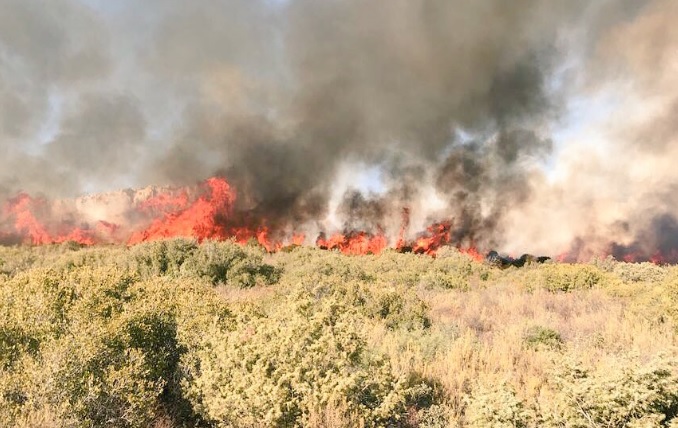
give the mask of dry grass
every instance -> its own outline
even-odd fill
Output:
[[[256,286],[249,288],[237,288],[226,285],[222,285],[215,287],[215,291],[223,298],[230,303],[237,303],[260,302],[264,301],[273,297],[276,293],[275,288],[268,286]]]
[[[10,268],[0,273],[0,370],[8,375],[0,378],[0,426],[83,426],[101,415],[132,418],[126,426],[185,427],[184,419],[205,421],[204,426],[240,426],[273,426],[345,427],[350,426],[421,428],[506,426],[535,427],[586,426],[657,426],[662,417],[678,422],[678,340],[675,319],[678,314],[678,268],[623,264],[608,260],[588,265],[550,264],[500,270],[475,262],[451,249],[437,258],[390,253],[369,257],[352,257],[309,249],[271,255],[225,242],[204,247],[178,240],[126,249],[24,249],[0,250]],[[169,384],[178,396],[162,394],[154,385]]]
[[[536,400],[543,393],[551,372],[560,360],[569,355],[585,364],[596,366],[607,357],[620,353],[631,353],[643,359],[649,359],[678,345],[675,328],[671,322],[653,322],[644,317],[642,312],[629,309],[628,299],[614,296],[604,290],[577,290],[567,293],[554,293],[540,289],[530,292],[511,286],[500,284],[468,291],[419,289],[418,294],[429,306],[433,325],[425,340],[420,337],[402,338],[402,332],[389,331],[381,326],[374,326],[370,339],[375,347],[385,350],[396,370],[405,373],[414,371],[438,382],[444,387],[452,412],[451,424],[460,417],[464,405],[461,398],[480,383],[497,385],[505,382],[511,385],[522,400]],[[545,347],[535,349],[525,345],[526,334],[534,325],[556,331],[562,340],[562,347],[553,348]]]

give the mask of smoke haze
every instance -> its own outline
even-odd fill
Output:
[[[678,253],[678,177],[673,160],[678,158],[678,8],[672,0],[616,1],[392,0],[388,2],[349,0],[225,0],[206,2],[165,1],[3,0],[0,13],[0,196],[9,197],[21,191],[58,198],[128,187],[192,184],[217,174],[225,177],[238,191],[238,211],[278,228],[385,230],[396,237],[404,208],[410,209],[409,234],[437,221],[452,220],[454,244],[501,248],[509,252],[567,253],[575,259],[610,252],[618,256]],[[377,168],[372,191],[353,177],[366,168]]]

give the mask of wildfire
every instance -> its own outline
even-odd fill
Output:
[[[298,232],[284,233],[268,228],[266,218],[248,222],[235,212],[236,190],[224,178],[216,177],[206,180],[195,187],[166,190],[134,202],[128,216],[134,220],[122,225],[105,219],[86,221],[78,216],[77,212],[56,212],[45,198],[34,198],[25,193],[21,193],[6,202],[0,212],[0,242],[34,245],[56,244],[71,241],[87,246],[104,243],[123,243],[129,245],[171,237],[193,237],[200,241],[208,239],[222,240],[231,239],[243,244],[254,240],[271,252],[280,250],[286,245],[303,245],[306,240],[305,234]],[[390,246],[385,230],[376,224],[376,232],[353,230],[328,235],[321,231],[315,242],[317,247],[353,255],[378,254]],[[401,229],[393,247],[398,251],[434,256],[441,246],[451,244],[452,222],[435,223],[413,240],[407,241],[404,235],[409,227],[409,210],[404,207]],[[482,258],[475,248],[463,249],[478,259]]]
[[[153,198],[150,202],[142,203],[140,209],[149,212],[160,211],[161,215],[153,220],[151,224],[145,229],[133,232],[128,241],[130,245],[136,244],[141,242],[180,236],[195,237],[200,240],[209,239],[225,239],[229,237],[224,225],[218,221],[220,214],[230,214],[236,194],[225,180],[218,178],[210,178],[203,183],[203,194],[190,204],[185,192],[181,193],[179,197],[173,198],[163,195]]]
[[[235,188],[223,178],[213,177],[193,187],[165,189],[134,198],[123,217],[129,221],[114,222],[109,219],[86,220],[77,210],[63,211],[46,199],[32,197],[25,193],[20,193],[0,206],[0,244],[46,245],[73,241],[83,245],[110,243],[133,245],[143,242],[175,237],[192,237],[200,241],[209,239],[220,240],[232,239],[243,244],[254,240],[272,253],[290,245],[302,245],[307,242],[306,234],[286,228],[284,232],[272,227],[267,218],[252,218],[250,213],[237,212],[235,203],[237,196]],[[331,233],[320,232],[314,242],[317,247],[353,255],[378,254],[390,247],[397,251],[434,256],[443,245],[454,245],[478,261],[484,258],[473,243],[463,248],[454,239],[455,230],[453,221],[443,221],[432,224],[411,239],[406,238],[410,227],[410,211],[406,206],[402,211],[401,225],[397,236],[390,238],[381,225],[375,225],[373,231],[353,230]],[[631,262],[650,261],[657,264],[674,263],[678,260],[678,251],[655,252],[647,256],[633,248],[612,245],[602,258],[609,254],[620,260]],[[578,259],[577,252],[567,252],[556,257],[557,261],[572,262]]]
[[[79,242],[85,245],[93,245],[95,241],[91,232],[87,229],[72,226],[66,222],[62,222],[50,230],[37,218],[47,210],[47,202],[42,199],[34,199],[23,192],[7,202],[2,211],[2,225],[9,221],[10,226],[9,230],[3,230],[0,236],[10,237],[11,239],[35,245],[40,245],[73,241]]]
[[[64,204],[54,204],[44,198],[36,198],[22,192],[0,205],[0,244],[46,245],[73,241],[83,245],[110,243],[133,245],[143,242],[175,237],[191,237],[201,241],[209,239],[218,240],[232,239],[242,244],[255,240],[271,253],[290,245],[302,245],[308,241],[306,234],[294,230],[288,225],[284,231],[269,227],[274,223],[265,218],[252,218],[251,213],[238,212],[235,204],[237,196],[235,188],[222,177],[213,177],[191,187],[154,190],[150,196],[142,191],[142,196],[133,198],[123,217],[129,221],[114,222],[109,219],[86,219],[77,209],[66,211],[60,208]],[[406,238],[410,227],[410,211],[406,206],[402,211],[401,225],[397,236],[390,238],[381,225],[375,225],[372,231],[352,230],[330,233],[320,232],[314,242],[317,247],[353,255],[378,254],[390,247],[397,251],[434,256],[442,246],[453,245],[477,260],[483,260],[483,256],[473,243],[462,248],[455,240],[454,222],[448,220],[432,224],[411,239]],[[675,263],[678,259],[678,251],[655,251],[648,256],[634,247],[627,247],[611,244],[610,249],[597,257],[613,256],[617,259],[629,262],[648,261],[658,264]],[[575,250],[556,256],[556,260],[563,262],[575,262],[582,256]]]
[[[320,234],[316,241],[316,245],[320,248],[325,249],[337,249],[346,254],[377,254],[387,247],[388,242],[382,230],[376,236],[362,231],[358,231],[345,234],[333,234],[330,238],[326,238],[324,233]]]

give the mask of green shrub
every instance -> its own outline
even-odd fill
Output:
[[[428,288],[437,288],[450,289],[467,290],[469,287],[469,281],[470,271],[466,273],[455,271],[445,271],[438,268],[434,268],[422,275],[421,280],[422,285]]]
[[[161,240],[138,244],[130,249],[131,257],[134,263],[133,267],[144,277],[150,277],[164,275],[178,276],[180,274],[182,267],[186,261],[192,258],[198,246],[195,240],[183,238],[175,238],[177,239]]]
[[[405,290],[396,291],[395,289],[378,293],[369,304],[368,315],[373,318],[380,319],[389,329],[402,328],[409,330],[429,328],[432,323],[428,315],[428,306],[413,293]]]
[[[129,261],[125,264],[133,271],[137,273],[143,278],[152,278],[156,276],[167,276],[179,278],[197,278],[205,280],[214,285],[222,283],[240,288],[251,287],[257,284],[272,284],[278,281],[280,276],[280,271],[270,265],[263,263],[263,250],[257,246],[244,247],[231,241],[220,242],[214,241],[207,241],[199,245],[193,240],[182,238],[163,240],[140,244],[130,249]]]
[[[358,311],[361,315],[384,324],[389,329],[416,330],[429,328],[431,324],[428,305],[418,297],[413,290],[401,287],[383,286],[379,284],[369,285],[353,280],[345,283],[334,279],[315,285],[309,285],[303,288],[308,294],[313,296],[314,305],[321,305],[325,299],[337,300]],[[298,286],[292,289],[298,290]]]
[[[206,279],[213,285],[223,283],[240,288],[251,287],[258,283],[271,284],[277,282],[280,273],[273,267],[263,263],[262,254],[251,247],[249,253],[241,246],[232,242],[204,242],[193,255],[182,267],[182,272],[189,276]]]
[[[149,425],[154,418],[169,376],[158,377],[155,369],[162,364],[152,358],[156,355],[152,347],[147,348],[135,347],[125,331],[117,328],[120,324],[104,325],[95,322],[81,328],[74,334],[63,335],[59,338],[43,342],[39,356],[35,358],[23,357],[19,372],[23,378],[19,385],[14,385],[13,394],[24,399],[5,402],[5,408],[13,408],[14,418],[33,413],[50,413],[59,426],[91,426],[144,427]]]
[[[304,247],[270,255],[257,245],[240,246],[232,242],[206,242],[178,239],[125,247],[79,248],[70,244],[30,248],[1,246],[0,301],[0,426],[132,427],[151,426],[345,426],[440,427],[447,426],[604,427],[678,426],[678,380],[674,328],[678,319],[678,267],[620,263],[612,260],[586,265],[546,264],[506,270],[491,269],[452,249],[441,250],[437,258],[387,251],[375,256],[345,256],[337,252]],[[492,328],[480,337],[459,327],[475,312],[464,305],[477,308],[479,317],[492,320]],[[577,346],[563,346],[559,332],[544,326],[556,321]],[[250,290],[227,290],[214,284],[236,287],[277,284]],[[583,334],[601,336],[601,342],[576,340]],[[665,342],[665,356],[658,355],[657,337]],[[643,355],[623,356],[626,345]],[[512,310],[491,312],[504,302]],[[573,293],[554,296],[538,289]],[[535,325],[521,335],[522,325]],[[607,316],[604,301],[613,303]]]
[[[667,276],[667,270],[652,263],[647,262],[643,263],[617,263],[613,271],[614,274],[626,283],[635,283],[642,282],[657,283],[662,281]]]
[[[228,324],[228,312],[223,309],[225,305],[213,304],[205,287],[196,288],[189,283],[182,285],[139,281],[138,277],[119,267],[113,266],[106,268],[83,267],[65,271],[38,269],[21,273],[5,283],[0,283],[0,294],[5,298],[0,306],[0,370],[6,382],[0,382],[0,408],[4,408],[0,422],[3,426],[28,425],[146,427],[156,418],[161,408],[170,408],[174,416],[184,421],[197,421],[180,388],[181,373],[177,370],[180,357],[206,325],[212,325],[215,319]],[[203,302],[195,308],[185,306],[196,301]]]
[[[403,417],[407,400],[407,379],[394,377],[386,359],[369,353],[359,327],[360,316],[354,309],[328,297],[318,306],[312,296],[303,294],[288,298],[282,310],[265,318],[245,323],[232,332],[207,331],[203,345],[186,359],[187,369],[191,376],[185,385],[194,406],[204,418],[212,421],[218,426],[303,426],[310,415],[330,406],[344,409],[347,417],[358,415],[368,427],[399,421]]]
[[[473,427],[522,428],[534,425],[534,415],[517,396],[515,390],[507,383],[494,384],[490,383],[477,385],[472,394],[465,397],[466,406],[464,410],[464,426]]]
[[[551,400],[546,406],[542,415],[544,426],[565,426],[578,427],[601,426],[616,428],[631,426],[658,426],[659,422],[665,423],[678,417],[678,361],[674,358],[659,356],[652,361],[643,362],[633,357],[615,359],[595,371],[582,366],[580,362],[567,360],[554,371],[552,384],[561,400]]]
[[[39,347],[39,342],[37,338],[31,336],[30,333],[20,326],[3,324],[5,325],[0,326],[0,369],[9,369],[22,355],[27,353],[33,355],[37,354]]]
[[[596,267],[602,271],[609,273],[613,272],[619,264],[624,262],[618,262],[613,256],[609,255],[605,257],[594,257],[590,262],[590,264]]]
[[[563,341],[559,333],[552,329],[540,326],[534,326],[528,329],[524,337],[524,342],[527,347],[536,349],[543,347],[553,349],[558,349],[563,345]]]
[[[448,428],[450,421],[449,422],[451,410],[447,405],[435,404],[420,411],[416,418],[416,422],[412,425],[422,428]]]
[[[568,291],[580,289],[590,289],[600,284],[604,277],[602,272],[594,266],[590,265],[554,264],[546,264],[533,272],[539,272],[543,286],[550,291]]]

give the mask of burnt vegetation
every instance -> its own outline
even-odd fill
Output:
[[[530,264],[537,263],[543,263],[552,259],[548,256],[536,256],[529,254],[524,254],[518,258],[513,258],[509,256],[502,256],[496,251],[492,250],[486,255],[485,260],[488,264],[501,268],[516,267],[523,267]]]

